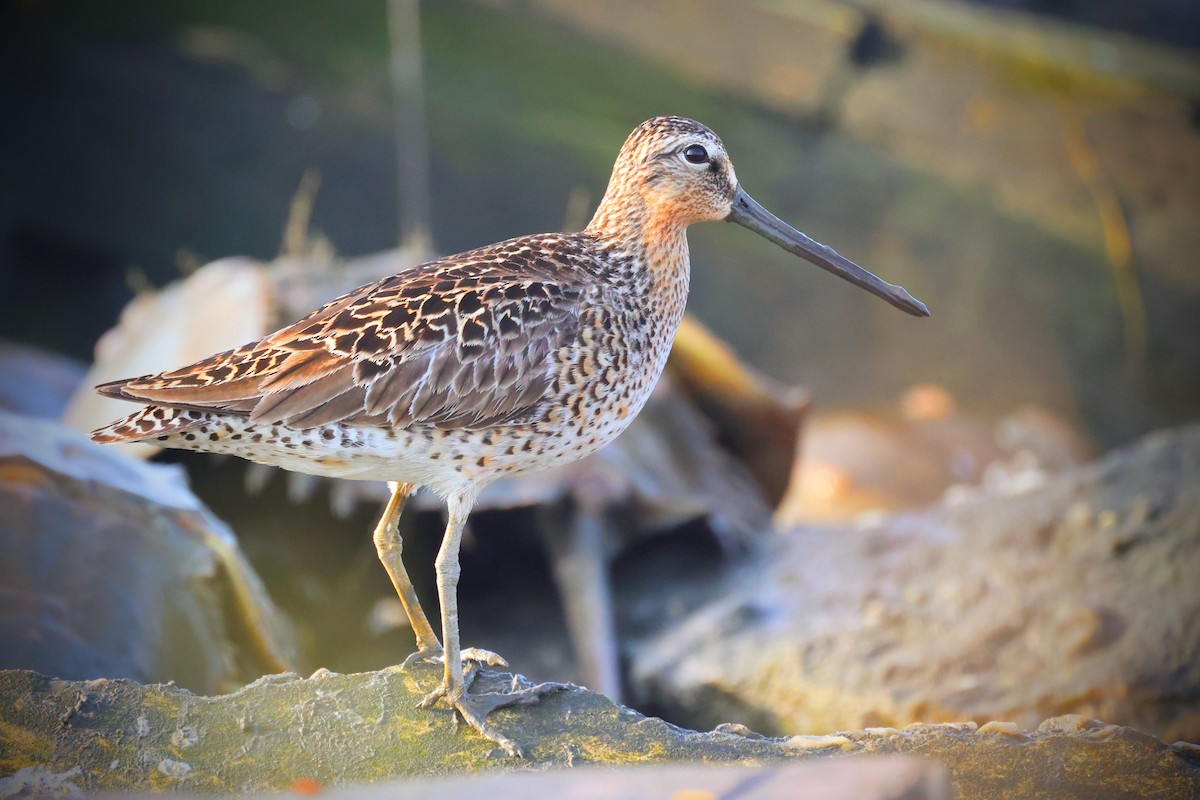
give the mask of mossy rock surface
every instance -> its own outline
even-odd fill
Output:
[[[173,686],[143,686],[129,680],[61,681],[25,671],[0,672],[0,774],[6,776],[0,795],[10,796],[26,785],[35,790],[130,791],[184,790],[197,793],[276,791],[307,784],[326,786],[409,778],[447,777],[486,771],[542,771],[548,768],[680,762],[758,766],[834,757],[891,754],[922,756],[946,764],[958,797],[1098,797],[1184,798],[1200,795],[1200,751],[1189,745],[1169,745],[1134,730],[1073,717],[1054,719],[1032,732],[1005,725],[920,725],[905,730],[875,729],[818,737],[764,738],[736,726],[705,733],[686,730],[618,706],[599,693],[574,688],[549,697],[537,706],[496,712],[492,722],[527,748],[527,760],[509,759],[468,729],[458,729],[448,710],[418,711],[415,703],[439,677],[435,668],[340,675],[322,672],[306,680],[293,675],[268,676],[228,696],[200,697]],[[479,679],[476,691],[498,690],[512,680],[510,675],[489,672]]]

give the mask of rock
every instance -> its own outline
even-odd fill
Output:
[[[200,692],[226,689],[293,661],[290,635],[237,546],[230,530],[205,509],[188,489],[179,468],[145,464],[90,442],[85,435],[50,421],[0,412],[0,655],[0,667],[34,668],[68,678],[130,677],[145,681],[173,679]]]
[[[631,681],[640,697],[651,698],[679,722],[704,726],[731,719],[772,734],[822,733],[859,727],[957,720],[1008,720],[1026,728],[1049,716],[1073,713],[1133,726],[1168,739],[1200,740],[1200,574],[1200,425],[1155,434],[1090,466],[1070,470],[1039,485],[973,492],[926,511],[884,519],[863,528],[796,529],[778,538],[767,558],[747,566],[711,592],[713,599],[683,623],[660,630],[634,649]]]
[[[954,397],[941,385],[925,383],[908,388],[893,409],[817,411],[806,424],[799,468],[792,473],[791,485],[775,513],[776,525],[790,527],[804,523],[845,522],[867,513],[879,515],[928,506],[951,492],[959,494],[971,485],[1028,484],[1044,480],[1050,474],[1087,463],[1095,458],[1082,432],[1067,419],[1044,408],[1025,404],[995,423],[960,410]]]
[[[746,775],[749,782],[778,786],[784,776],[812,775],[815,782],[840,772],[842,781],[852,781],[861,756],[903,754],[941,761],[948,769],[958,798],[1032,797],[1089,798],[1104,796],[1178,799],[1200,793],[1200,758],[1190,745],[1171,746],[1134,730],[1075,718],[1053,721],[1033,731],[1017,731],[1001,725],[977,729],[973,724],[921,725],[904,730],[874,729],[823,737],[766,738],[727,728],[707,733],[685,730],[616,705],[602,695],[573,687],[532,706],[495,713],[493,723],[527,747],[528,760],[509,760],[472,732],[458,727],[447,709],[419,710],[414,704],[441,675],[433,665],[406,672],[396,669],[348,675],[323,672],[306,680],[294,675],[268,676],[228,696],[200,697],[173,686],[142,686],[128,680],[62,681],[23,671],[0,672],[0,775],[10,775],[0,794],[21,790],[20,780],[39,787],[68,782],[84,791],[177,790],[210,793],[293,790],[310,792],[325,786],[399,778],[457,776],[453,782],[404,784],[416,797],[429,796],[434,787],[530,786],[579,786],[567,772],[558,778],[523,776],[507,785],[497,776],[466,784],[463,775],[487,771],[541,772],[548,768],[694,761],[773,768]],[[873,764],[858,786],[886,778],[894,793],[826,796],[945,797],[938,770],[904,761]],[[485,672],[476,690],[496,690],[513,680],[508,674]],[[729,781],[729,773],[719,770],[697,788],[711,793]],[[630,779],[626,772],[582,773],[614,786]],[[828,772],[793,773],[785,766],[808,761],[824,764]],[[639,771],[650,787],[668,779]],[[854,761],[828,760],[853,753]],[[688,770],[693,781],[708,773]]]
[[[0,410],[40,417],[56,418],[63,412],[72,393],[82,380],[87,368],[81,362],[34,346],[8,341],[0,341]]]

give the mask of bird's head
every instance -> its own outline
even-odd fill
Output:
[[[656,235],[665,228],[680,230],[696,222],[725,220],[738,223],[791,252],[878,296],[914,316],[929,316],[927,308],[902,288],[886,282],[778,219],[742,190],[723,142],[709,128],[691,119],[663,115],[649,119],[633,130],[620,150],[604,199],[588,228],[593,232],[618,234],[633,228]]]
[[[684,227],[695,222],[720,220],[728,217],[737,188],[737,180],[723,144],[717,135],[701,123],[681,117],[659,116],[648,120],[637,127],[626,140],[617,158],[606,197],[645,205],[650,214]]]

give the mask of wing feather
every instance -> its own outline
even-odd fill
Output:
[[[361,414],[365,390],[360,386],[353,386],[343,393],[322,404],[314,406],[307,411],[290,417],[286,422],[292,427],[300,429],[313,428],[328,424],[357,419]]]
[[[344,364],[307,383],[288,389],[275,389],[262,396],[249,416],[252,422],[273,422],[282,421],[291,424],[294,417],[302,416],[344,394],[353,387],[353,364]]]
[[[483,426],[525,418],[542,403],[557,371],[560,351],[578,337],[590,274],[585,235],[547,235],[517,239],[426,264],[343,295],[308,317],[261,340],[173,371],[104,385],[102,393],[163,405],[204,409],[249,416],[252,421],[306,428],[346,420],[368,425],[404,427],[420,423],[449,428]]]

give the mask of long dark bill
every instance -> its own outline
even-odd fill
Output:
[[[837,253],[831,248],[815,241],[776,217],[739,187],[735,196],[731,212],[726,219],[748,228],[784,249],[870,292],[911,315],[925,317],[930,315],[927,307],[901,287],[888,283]]]

